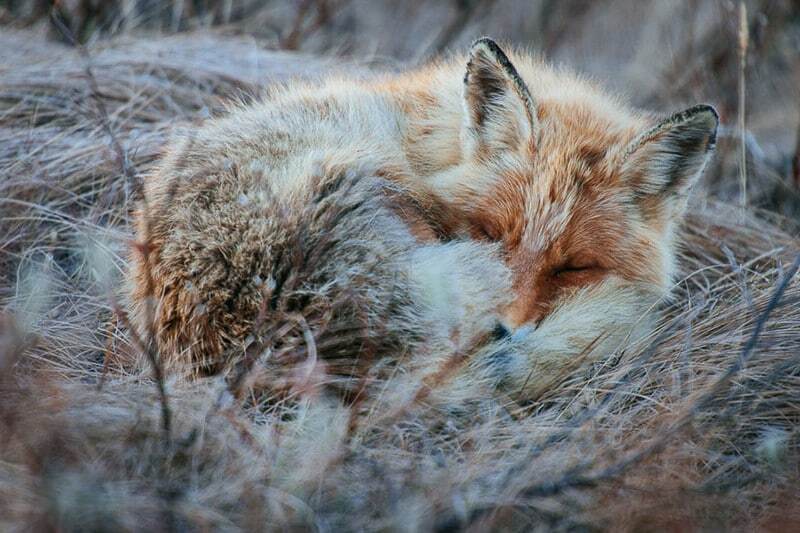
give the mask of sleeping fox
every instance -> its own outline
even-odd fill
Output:
[[[521,399],[533,398],[552,386],[576,365],[608,355],[627,340],[647,332],[652,312],[669,291],[675,263],[675,232],[683,216],[687,194],[713,152],[718,118],[713,108],[702,104],[662,119],[632,109],[579,76],[549,66],[527,54],[505,54],[495,42],[484,37],[473,44],[467,55],[402,74],[364,80],[332,79],[316,84],[294,83],[270,91],[261,102],[242,106],[175,140],[145,185],[145,202],[136,217],[139,245],[133,255],[132,302],[137,325],[151,329],[162,358],[201,374],[224,371],[258,346],[259,357],[277,369],[310,357],[323,363],[330,382],[346,387],[384,363],[413,359],[420,368],[459,353],[468,361],[463,370]]]

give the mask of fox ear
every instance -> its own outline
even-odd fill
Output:
[[[464,78],[465,140],[471,153],[491,156],[501,150],[519,150],[526,146],[535,149],[538,127],[535,105],[527,87],[506,55],[494,41],[488,38],[481,38],[472,44]]]
[[[708,105],[697,105],[667,118],[632,142],[624,153],[622,165],[622,175],[632,186],[636,197],[645,198],[684,195],[701,174],[714,149],[719,118],[714,108]]]

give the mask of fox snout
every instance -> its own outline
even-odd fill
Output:
[[[620,347],[643,337],[652,327],[650,310],[661,299],[661,292],[648,285],[634,284],[618,279],[608,279],[569,294],[559,299],[550,312],[537,322],[528,322],[515,326],[500,318],[491,331],[491,339],[474,363],[476,370],[498,388],[506,391],[517,399],[532,399],[565,378],[567,374],[587,361],[595,360],[598,354],[612,354]]]
[[[510,337],[512,332],[502,323],[498,322],[495,326],[492,331],[491,336],[494,341],[501,341]]]

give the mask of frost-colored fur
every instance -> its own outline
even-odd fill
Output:
[[[240,107],[185,134],[170,146],[158,171],[146,183],[147,208],[137,215],[140,243],[132,276],[136,322],[145,330],[152,315],[159,351],[178,367],[192,365],[198,372],[216,372],[243,358],[255,344],[265,365],[283,365],[287,332],[307,347],[308,358],[324,362],[326,372],[346,379],[368,375],[377,360],[400,361],[413,352],[413,368],[432,366],[453,357],[468,357],[466,380],[479,377],[524,399],[539,394],[577,364],[606,355],[649,326],[648,314],[669,289],[674,269],[674,231],[683,214],[686,192],[702,169],[713,147],[717,118],[712,108],[701,105],[661,121],[634,111],[586,81],[522,53],[506,56],[492,40],[480,39],[467,56],[405,74],[364,81],[337,79],[318,84],[293,84],[271,92],[262,102]]]

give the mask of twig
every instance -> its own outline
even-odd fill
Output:
[[[158,364],[158,357],[153,343],[144,341],[130,322],[127,314],[119,305],[115,298],[112,297],[112,307],[114,314],[121,323],[129,330],[133,343],[139,351],[147,356],[148,360],[153,368],[154,376],[159,394],[160,399],[161,411],[162,431],[164,436],[165,448],[169,448],[171,444],[171,411],[165,387],[163,371],[160,364]]]
[[[798,125],[796,137],[796,142],[794,154],[792,161],[792,180],[795,187],[800,191],[800,122]]]
[[[739,66],[739,84],[738,89],[739,95],[738,118],[740,134],[740,155],[739,174],[740,196],[740,205],[745,208],[747,204],[747,197],[746,140],[745,136],[746,128],[745,112],[746,114],[745,95],[746,86],[745,83],[745,72],[749,39],[746,3],[742,0],[740,3],[739,50],[740,59]]]
[[[91,66],[91,58],[87,48],[78,42],[71,30],[65,24],[58,13],[54,8],[51,12],[51,19],[56,27],[76,50],[85,61],[85,74],[90,91],[90,96],[97,109],[101,126],[107,135],[117,163],[125,179],[124,187],[126,203],[129,197],[130,184],[135,183],[135,173],[125,151],[111,126],[110,116],[101,95],[98,83]]]
[[[119,318],[124,320],[137,346],[146,356],[151,366],[158,390],[160,399],[165,450],[171,448],[171,411],[164,381],[164,374],[160,359],[155,347],[154,314],[152,299],[154,288],[149,255],[150,248],[149,213],[146,197],[143,196],[144,243],[137,243],[136,248],[143,256],[145,268],[147,288],[146,309],[146,319],[148,330],[148,340],[144,343],[127,319],[127,315],[112,301]],[[112,127],[108,112],[100,95],[99,85],[91,67],[91,57],[86,47],[79,43],[70,29],[64,23],[55,7],[51,11],[51,18],[54,24],[72,46],[76,48],[85,62],[85,72],[92,99],[97,109],[101,125],[108,136],[117,164],[125,179],[126,201],[128,198],[129,184],[134,183],[135,174],[128,158]]]

